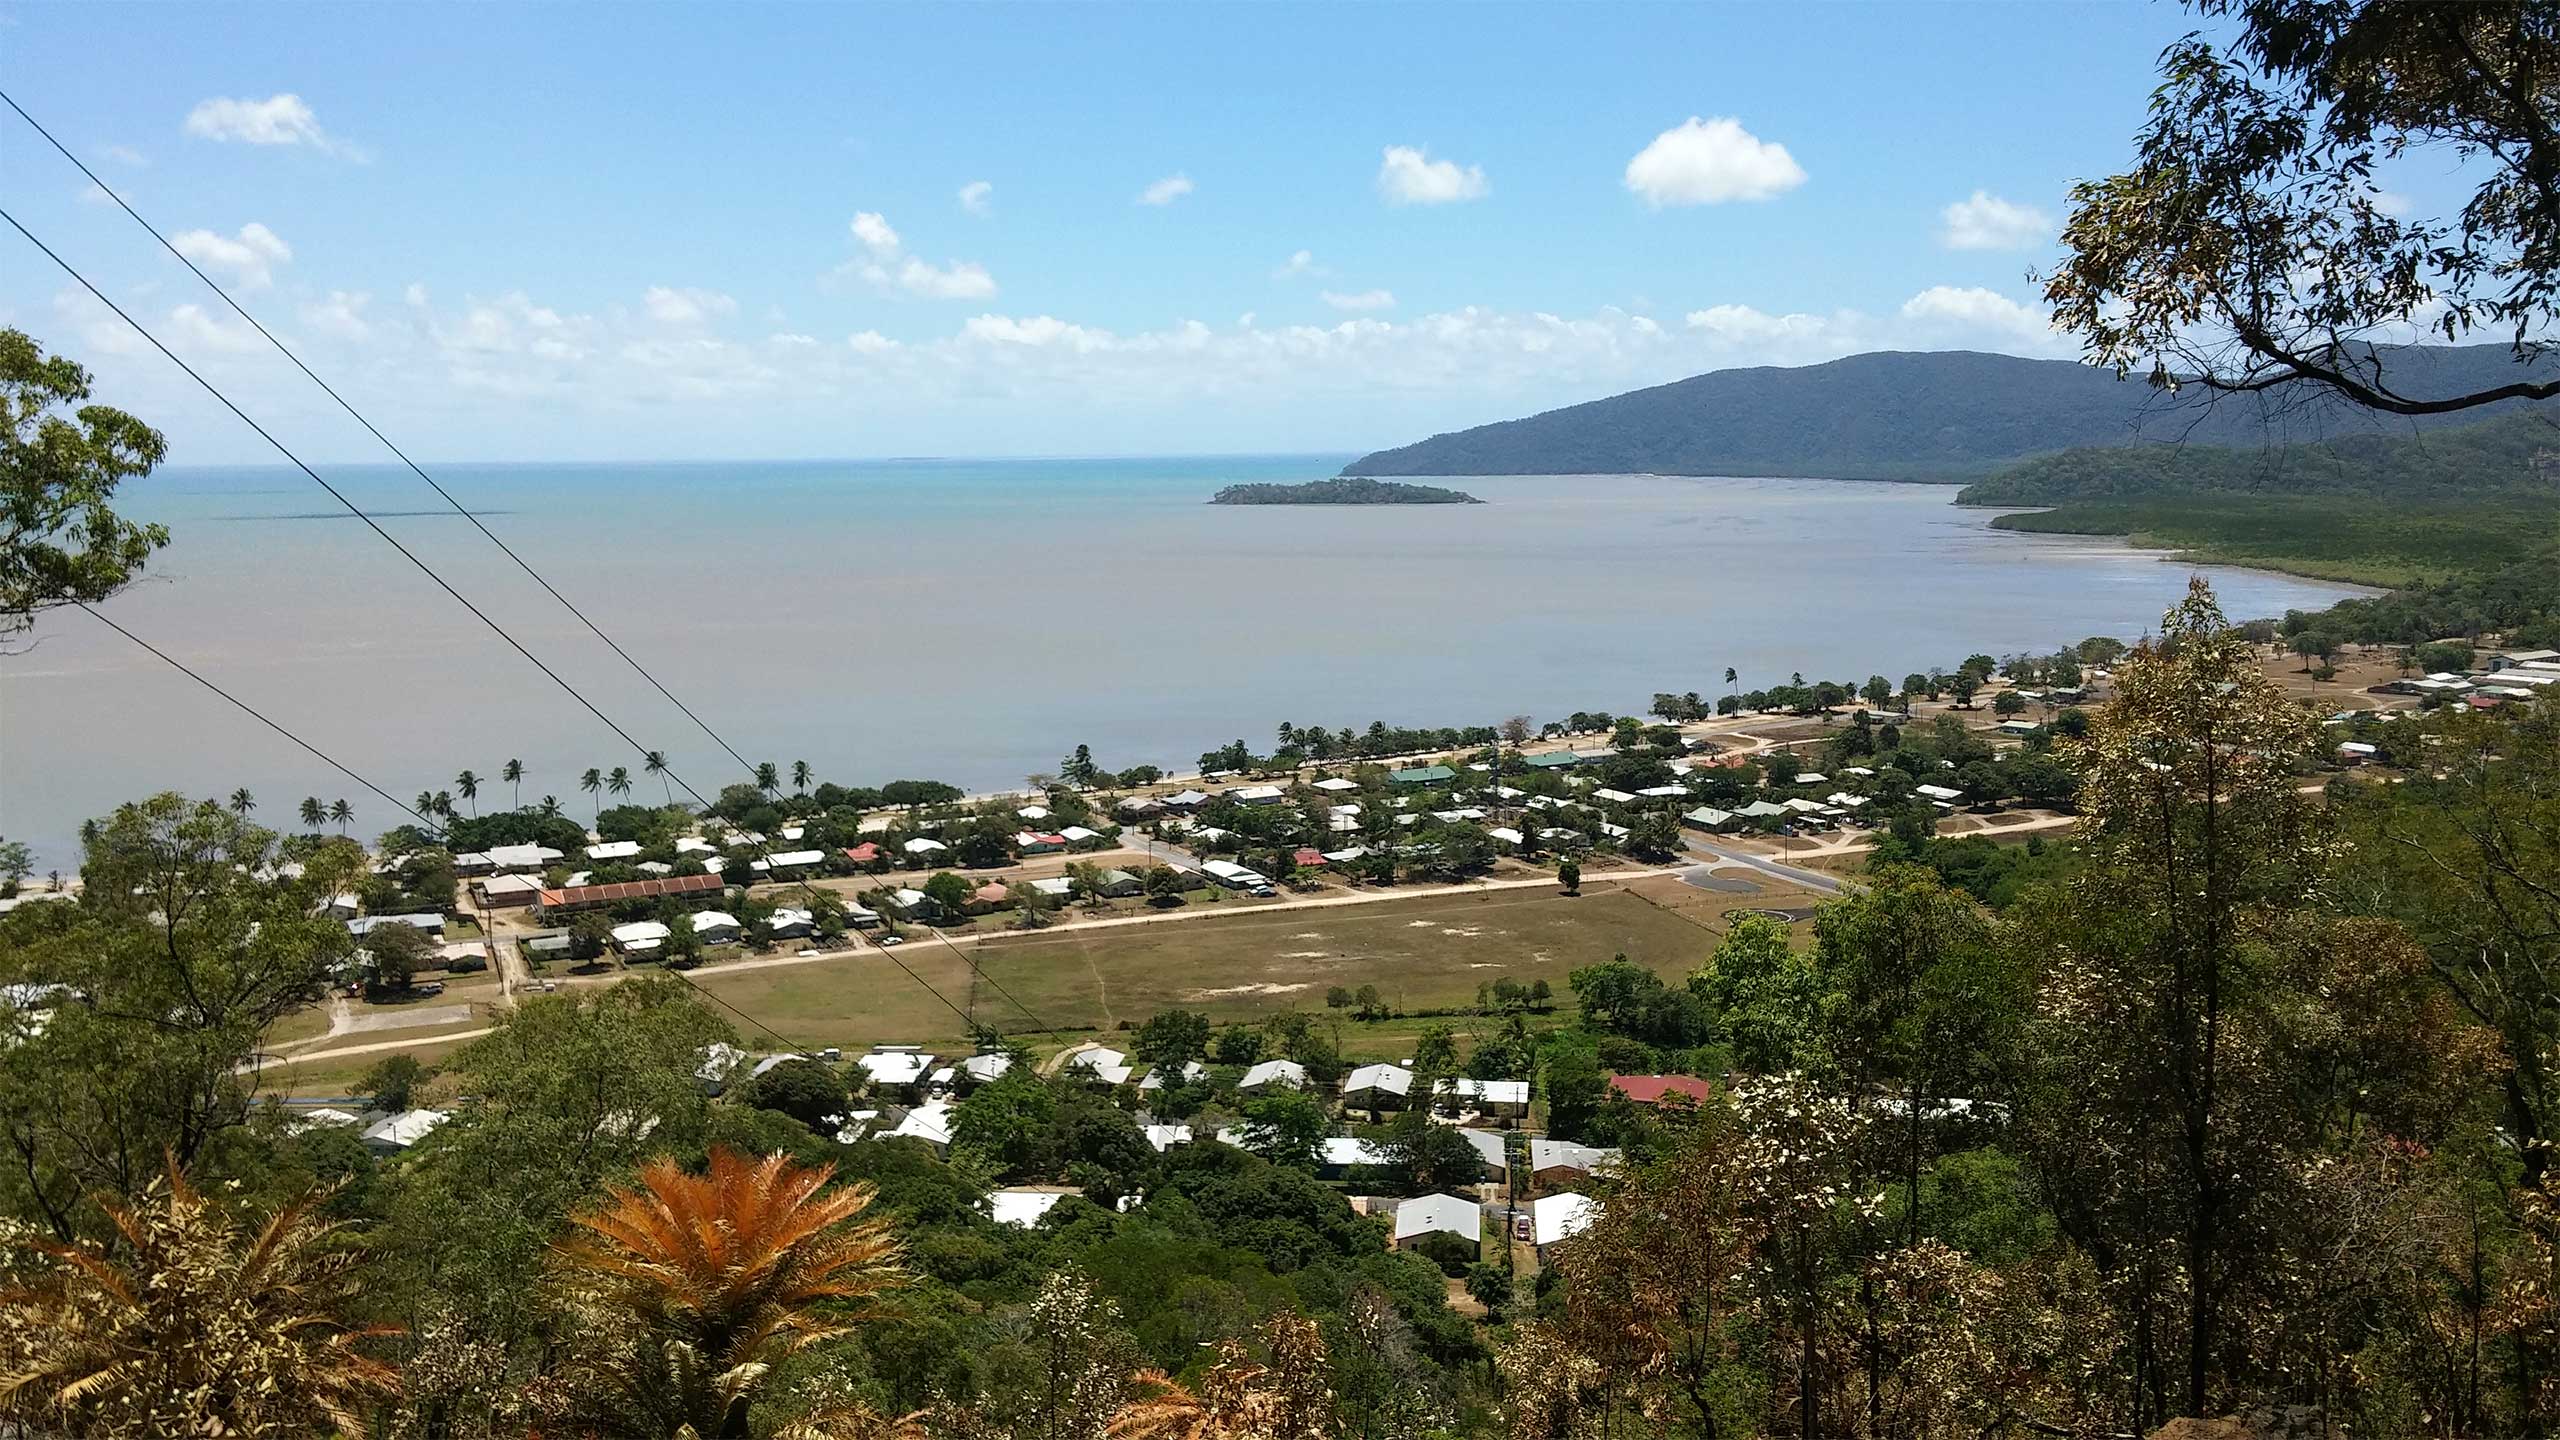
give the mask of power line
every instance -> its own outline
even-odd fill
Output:
[[[467,507],[441,485],[363,414],[315,372],[253,315],[249,312],[223,287],[209,276],[184,252],[180,251],[157,226],[141,215],[111,186],[107,185],[92,169],[4,91],[0,91],[0,101],[5,101],[10,108],[138,225],[139,225],[210,290],[212,290],[235,315],[251,326],[296,368],[324,392],[327,396],[392,453],[413,473],[424,482],[458,514],[475,528],[565,609],[745,769],[752,778],[757,773],[753,764],[691,708],[675,695],[647,668],[604,631],[582,610],[563,594],[554,585],[492,531]],[[419,561],[361,511],[350,503],[244,414],[241,414],[236,406],[230,406],[230,403],[154,338],[154,345],[326,489],[415,563]],[[651,754],[503,631],[498,632],[535,664],[566,689],[634,748]],[[13,216],[9,222],[130,325],[134,323],[75,271],[16,222]],[[1014,996],[990,976],[983,976],[981,969],[973,960],[971,963],[973,974],[983,978],[1044,1031],[1053,1027]],[[693,798],[707,807],[710,802],[669,767],[661,766],[663,771],[675,779],[676,783],[684,784]],[[426,572],[467,607],[478,610],[429,570]],[[956,1007],[952,1007],[966,1022],[970,1017]],[[804,894],[815,894],[804,882]],[[765,851],[769,869],[772,856]],[[909,971],[911,978],[916,978],[919,984],[925,983]],[[944,942],[947,947],[950,943],[946,936]],[[145,339],[151,338],[146,331]],[[422,570],[427,568],[421,563]],[[134,326],[139,331],[142,327]]]
[[[0,96],[17,114],[238,315],[454,509],[701,730],[750,772],[754,766],[637,660],[470,511],[231,296],[40,123],[3,91]]]
[[[427,830],[441,837],[444,828],[379,786],[211,680],[86,603],[73,602],[80,609],[270,729],[418,821]]]
[[[154,335],[8,211],[0,208],[0,217],[102,304],[313,481],[634,750],[645,757],[655,754],[495,621]],[[10,97],[0,92],[11,108],[263,337],[398,457],[439,495],[753,776],[757,768],[552,585],[261,324]],[[893,956],[892,962],[974,1029],[972,1018]],[[660,770],[707,809],[711,801],[672,767],[661,762]],[[1046,1021],[990,978],[989,982],[1039,1027],[1050,1030]],[[771,869],[771,852],[759,841],[757,847]],[[816,894],[804,879],[804,895]]]

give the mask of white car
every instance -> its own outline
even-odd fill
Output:
[[[901,945],[905,943],[904,938],[899,935],[892,934],[879,937],[876,943],[882,948],[887,948]]]

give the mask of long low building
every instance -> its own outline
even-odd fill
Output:
[[[676,896],[716,894],[724,887],[719,875],[705,874],[596,885],[573,886],[542,890],[537,904],[541,910],[554,913],[601,907],[631,900]]]

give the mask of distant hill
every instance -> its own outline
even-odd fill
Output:
[[[1231,485],[1218,490],[1209,503],[1221,505],[1370,505],[1481,504],[1486,502],[1465,492],[1441,487],[1361,478],[1332,478],[1294,484],[1250,483]]]
[[[1964,488],[1958,503],[1984,505],[2042,505],[2200,493],[2276,495],[2363,495],[2415,500],[2560,493],[2560,414],[2520,412],[2416,434],[2352,434],[2304,444],[2247,447],[2145,444],[2078,448],[2020,461]]]
[[[1952,351],[1869,353],[1806,367],[1723,370],[1528,417],[1459,431],[1356,459],[1340,473],[1353,477],[1635,473],[1820,477],[1955,482],[1980,478],[2007,462],[2077,447],[2172,441],[2239,446],[2317,440],[2352,433],[2399,433],[2469,422],[2521,407],[2521,402],[2423,421],[2377,416],[2307,386],[2215,400],[2194,389],[2174,397],[2075,362]],[[2511,380],[2521,371],[2503,345],[2384,348],[2386,371],[2405,392],[2433,396]]]

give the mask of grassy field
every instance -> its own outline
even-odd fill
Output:
[[[1205,1011],[1218,1020],[1243,1020],[1290,1008],[1322,1010],[1328,987],[1375,984],[1394,1007],[1406,1011],[1467,1005],[1492,978],[1547,979],[1561,992],[1570,970],[1621,953],[1671,975],[1684,975],[1705,960],[1732,909],[1804,902],[1797,893],[1741,895],[1694,891],[1668,880],[1646,885],[1648,895],[1618,889],[1570,899],[1546,890],[1503,891],[1101,929],[1028,934],[957,951],[924,938],[882,955],[724,974],[715,967],[693,977],[706,992],[803,1046],[958,1039],[966,1033],[958,1008],[1011,1031],[1104,1030],[1177,1006]],[[1382,1050],[1407,1042],[1421,1021],[1345,1027]],[[894,967],[901,963],[950,1001],[949,1008]],[[973,987],[971,957],[986,979]]]

